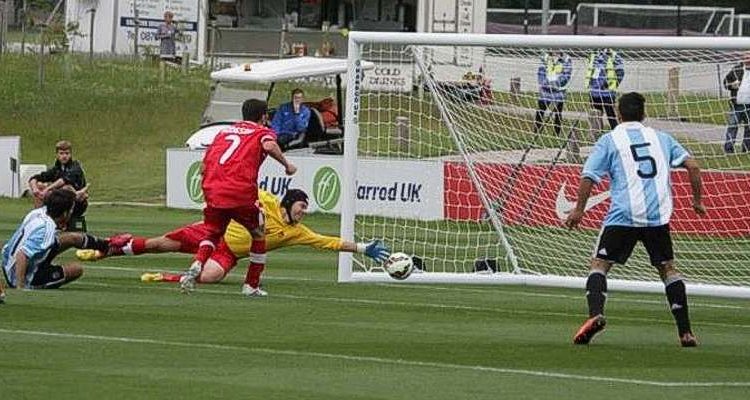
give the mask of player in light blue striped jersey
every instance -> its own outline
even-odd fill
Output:
[[[70,264],[62,266],[52,264],[53,259],[60,253],[70,247],[94,249],[107,252],[109,248],[109,240],[97,238],[89,234],[76,232],[58,232],[58,229],[65,228],[70,219],[77,195],[70,189],[56,189],[47,194],[44,200],[44,206],[33,210],[26,215],[20,225],[2,249],[1,267],[5,280],[11,288],[28,289],[52,289],[79,278],[84,271],[78,264]],[[0,284],[0,300],[4,300],[5,294]]]
[[[580,223],[593,185],[608,177],[610,181],[611,204],[594,250],[590,267],[590,273],[586,284],[589,318],[581,327],[574,337],[574,344],[588,344],[595,335],[604,329],[606,322],[603,313],[607,290],[606,275],[614,263],[625,264],[638,241],[643,242],[652,264],[657,269],[664,284],[667,298],[677,325],[679,338],[683,347],[697,346],[697,340],[690,327],[687,298],[683,277],[675,267],[669,223],[673,208],[672,189],[670,174],[671,168],[683,167],[687,169],[693,196],[693,210],[702,216],[706,213],[701,199],[702,191],[699,165],[682,146],[670,135],[645,126],[641,123],[645,116],[645,99],[640,93],[628,93],[620,98],[617,111],[620,123],[616,128],[599,139],[583,168],[576,208],[570,213],[565,222],[566,226],[572,229]]]

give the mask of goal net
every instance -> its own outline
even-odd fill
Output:
[[[625,72],[616,92],[639,91],[646,97],[646,125],[674,135],[702,165],[706,216],[700,218],[692,211],[690,186],[685,169],[672,170],[674,208],[671,223],[677,265],[691,283],[693,293],[750,297],[750,153],[742,153],[742,135],[748,124],[739,126],[737,140],[728,147],[725,138],[730,108],[729,95],[721,80],[750,48],[749,38],[672,38],[667,42],[655,37],[392,34],[354,32],[350,37],[341,230],[345,238],[361,241],[382,237],[392,250],[412,254],[419,270],[405,282],[518,283],[582,287],[599,229],[610,203],[607,180],[594,187],[581,228],[570,232],[562,223],[574,205],[581,167],[597,138],[610,129],[606,115],[592,108],[585,80],[589,54],[601,47],[615,49]],[[610,288],[659,291],[664,289],[641,244],[625,266],[616,266],[610,274]],[[567,92],[559,124],[550,110],[538,118],[539,70],[556,75]],[[366,258],[342,254],[339,261],[340,281],[389,281],[381,267]],[[378,69],[410,74],[409,85],[382,86]],[[568,56],[571,70],[565,83],[562,70],[547,67],[545,56]],[[361,71],[364,62],[375,63],[375,75]],[[376,209],[367,205],[380,199],[386,206]]]

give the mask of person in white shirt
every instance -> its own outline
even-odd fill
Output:
[[[735,142],[738,131],[740,125],[744,124],[744,134],[742,142],[742,152],[746,152],[750,151],[750,79],[742,79],[750,76],[750,52],[744,54],[742,62],[734,66],[725,77],[723,82],[726,89],[730,91],[731,97],[730,101],[731,105],[729,116],[728,126],[726,131],[724,149],[726,154],[734,153]]]

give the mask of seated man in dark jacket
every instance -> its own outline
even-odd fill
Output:
[[[76,196],[75,206],[73,210],[72,217],[79,217],[83,215],[88,205],[87,201],[88,197],[88,187],[82,167],[80,163],[72,158],[72,147],[70,142],[63,140],[56,143],[56,159],[55,163],[52,167],[45,171],[32,177],[29,181],[29,187],[34,197],[35,208],[41,206],[47,194],[53,190],[59,188],[67,188],[75,192]]]

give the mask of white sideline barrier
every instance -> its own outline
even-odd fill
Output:
[[[20,160],[20,136],[4,136],[0,138],[0,196],[11,197],[19,197],[21,192],[21,183],[19,178]]]
[[[18,197],[22,197],[29,189],[27,184],[31,177],[42,172],[46,171],[47,166],[43,164],[21,164],[20,169],[20,182],[21,188]]]
[[[428,220],[442,220],[444,212],[444,188],[443,165],[442,161],[380,160],[362,160],[357,179],[357,207],[362,215]],[[343,194],[341,182],[343,160],[339,156],[287,156],[289,160],[297,166],[298,171],[293,177],[286,176],[281,165],[270,158],[264,162],[259,175],[259,187],[281,197],[290,188],[303,189],[310,197],[309,211],[340,213]],[[204,206],[201,185],[200,169],[203,152],[179,148],[167,150],[167,207],[199,209]]]
[[[440,273],[436,272],[422,273],[414,273],[404,280],[395,280],[384,272],[353,272],[351,282],[404,284],[419,283],[450,284],[496,285],[501,284],[569,288],[585,290],[586,278],[536,275],[529,275],[506,273]],[[696,295],[733,298],[750,298],[750,288],[694,283],[686,283],[687,290],[690,295]],[[607,287],[609,291],[620,291],[650,293],[664,293],[664,284],[657,281],[630,281],[618,279],[607,279]]]

